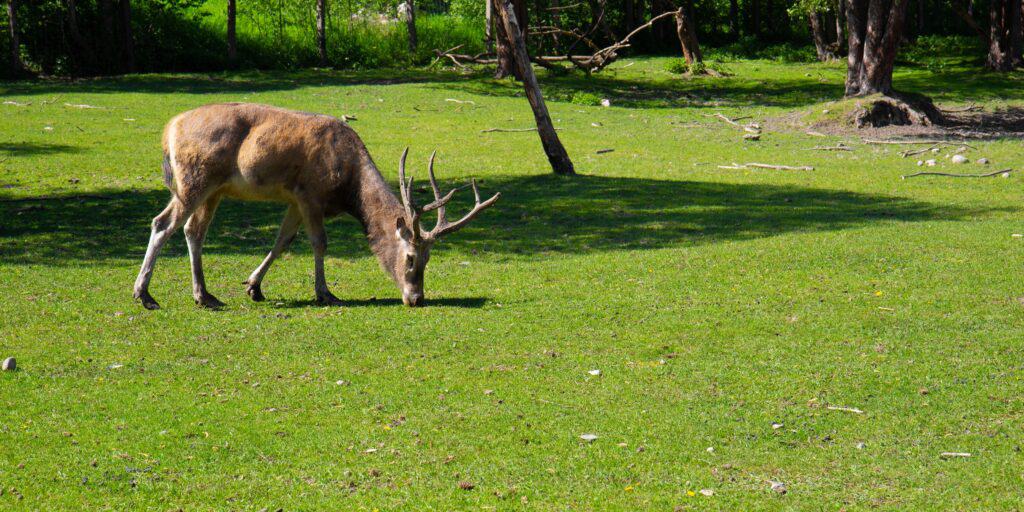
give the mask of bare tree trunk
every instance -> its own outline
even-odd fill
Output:
[[[488,52],[494,51],[494,29],[493,8],[493,4],[492,0],[485,0],[485,32],[486,48]]]
[[[1019,65],[1021,46],[1021,0],[992,0],[990,10],[989,50],[986,62],[988,68],[998,71],[1009,71]]]
[[[739,32],[738,24],[739,14],[739,9],[738,0],[730,0],[729,7],[729,20],[728,24],[730,36],[734,39],[738,38]]]
[[[814,11],[808,14],[810,29],[816,51],[818,60],[822,62],[830,62],[836,58],[835,54],[831,51],[825,29],[825,24],[823,15],[820,12]]]
[[[132,20],[130,0],[120,0],[120,7],[121,14],[122,57],[123,69],[126,73],[135,71],[134,52],[134,40],[132,26]]]
[[[17,15],[17,0],[8,0],[7,7],[8,21],[9,43],[10,60],[12,75],[18,76],[24,73],[25,67],[21,60],[20,49],[18,20]]]
[[[226,29],[227,49],[229,65],[233,67],[237,64],[237,44],[236,25],[237,11],[236,0],[227,0],[227,18]]]
[[[835,24],[836,44],[837,59],[839,54],[842,50],[844,41],[844,36],[843,23],[845,19],[846,5],[845,0],[837,0]]]
[[[328,60],[326,34],[326,27],[328,14],[327,9],[326,0],[317,0],[316,9],[316,33],[319,58],[319,67],[326,67],[328,64]]]
[[[879,93],[888,95],[892,93],[892,74],[897,46],[902,36],[907,0],[848,0],[849,50],[846,96],[855,96]]]
[[[682,6],[677,12],[676,17],[676,24],[677,34],[686,63],[691,66],[696,63],[702,62],[702,55],[696,33],[696,28],[691,18],[687,12],[686,6]]]
[[[516,53],[514,47],[514,38],[507,34],[505,24],[502,19],[501,4],[504,0],[491,0],[500,19],[496,25],[497,67],[495,77],[500,79],[512,76],[519,80],[524,80],[516,63]],[[511,0],[518,23],[517,26],[520,31],[519,37],[523,38],[525,45],[526,31],[528,25],[525,0]]]
[[[411,54],[415,53],[418,45],[415,21],[415,9],[414,0],[406,0],[408,7],[406,15],[406,21],[408,33],[409,50]]]
[[[518,23],[512,0],[496,0],[496,8],[504,31],[512,40],[507,42],[514,48],[516,66],[523,80],[526,95],[533,111],[538,131],[544,150],[555,173],[568,175],[575,174],[573,165],[555,130],[548,112],[528,55],[523,32]]]
[[[75,47],[74,56],[75,67],[81,72],[90,72],[95,71],[95,55],[91,47],[82,35],[79,28],[77,17],[77,9],[76,0],[65,0],[65,16],[69,34]]]

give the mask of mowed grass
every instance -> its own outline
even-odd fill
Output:
[[[665,73],[666,59],[625,59],[592,81],[542,75],[554,120],[581,176],[551,176],[535,133],[480,133],[485,128],[530,128],[532,116],[518,86],[473,74],[384,71],[159,75],[83,81],[0,84],[0,106],[0,357],[17,356],[20,370],[0,374],[0,510],[325,510],[1022,509],[1024,421],[1024,246],[1022,179],[899,178],[919,169],[894,146],[866,146],[857,139],[768,131],[759,142],[744,142],[742,132],[703,114],[748,115],[759,121],[841,96],[841,66],[728,62],[731,78],[683,80]],[[439,149],[438,173],[447,186],[478,176],[483,193],[503,192],[498,205],[436,247],[427,274],[428,308],[405,309],[351,219],[331,223],[328,280],[346,308],[314,307],[311,254],[304,240],[273,266],[263,286],[269,302],[251,303],[240,284],[270,248],[283,206],[235,202],[223,204],[209,236],[205,261],[211,291],[230,306],[214,313],[192,304],[185,240],[177,233],[157,265],[152,291],[165,309],[145,312],[130,297],[151,222],[169,197],[161,182],[160,131],[177,112],[219,101],[249,101],[348,116],[390,181],[403,147],[411,146],[410,167],[423,178],[428,152]],[[961,65],[940,75],[902,67],[895,83],[950,104],[1021,105],[1021,75],[989,75]],[[941,164],[932,170],[971,172],[1024,166],[1020,140],[972,141],[967,157],[991,159],[990,166]],[[815,167],[814,171],[726,170],[717,165],[749,161]],[[844,140],[853,152],[811,151]],[[592,96],[611,98],[611,108],[583,105]],[[942,459],[942,452],[968,452],[969,458]],[[784,482],[789,493],[772,492],[770,481]]]

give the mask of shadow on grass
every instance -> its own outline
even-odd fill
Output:
[[[989,210],[970,210],[916,201],[906,198],[784,185],[715,183],[597,176],[562,177],[547,175],[501,177],[481,181],[482,193],[501,190],[501,201],[464,230],[442,241],[439,249],[542,257],[550,254],[652,249],[709,244],[730,240],[756,239],[785,233],[838,230],[883,221],[908,222],[959,219],[981,214]],[[100,192],[92,195],[18,199],[0,198],[0,263],[66,265],[117,259],[141,260],[148,240],[150,220],[164,207],[170,194],[164,191],[121,191]],[[261,257],[271,246],[285,207],[266,203],[245,203],[228,200],[220,207],[203,252]],[[329,254],[334,257],[359,258],[370,254],[360,227],[347,216],[329,225]],[[176,234],[164,251],[173,257],[186,254],[182,235]],[[467,207],[465,193],[452,204],[450,216]],[[301,236],[292,251],[308,252],[308,245]],[[421,205],[429,193],[420,188]]]
[[[81,148],[62,144],[19,142],[17,143],[0,143],[0,155],[19,157],[42,155],[48,155],[60,153],[76,153],[81,152]]]
[[[424,307],[445,307],[469,309],[475,309],[482,308],[488,300],[482,297],[450,297],[427,299],[424,303]],[[342,299],[343,307],[351,308],[356,307],[405,307],[401,299],[395,298],[371,298],[367,299]],[[319,306],[314,300],[285,300],[278,302],[277,308],[306,308]]]

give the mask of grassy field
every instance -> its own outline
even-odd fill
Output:
[[[971,180],[899,177],[920,169],[895,146],[867,146],[855,138],[768,130],[759,142],[744,142],[740,131],[704,114],[720,113],[762,121],[800,109],[815,111],[842,94],[842,66],[738,62],[725,64],[731,78],[682,79],[665,73],[666,59],[626,59],[591,81],[542,75],[553,116],[581,177],[551,176],[535,133],[480,133],[485,129],[532,127],[532,116],[518,86],[477,75],[398,71],[143,76],[87,81],[0,84],[0,109],[0,357],[17,356],[19,371],[0,373],[0,510],[499,510],[1020,509],[1024,442],[1024,245],[1022,176]],[[429,150],[439,149],[438,174],[449,185],[477,175],[483,193],[501,190],[503,199],[468,228],[437,245],[427,275],[428,308],[406,309],[350,219],[331,223],[327,278],[346,308],[313,307],[312,257],[304,240],[273,267],[263,286],[269,302],[250,303],[241,283],[270,248],[283,207],[232,201],[222,206],[207,243],[206,272],[212,293],[230,304],[223,312],[200,311],[192,302],[184,238],[176,234],[158,264],[151,291],[165,309],[145,312],[130,297],[152,219],[169,198],[161,183],[159,138],[163,123],[179,111],[219,101],[249,101],[358,118],[352,122],[390,181],[405,145],[421,177]],[[943,104],[1021,105],[1024,74],[996,75],[952,63],[939,75],[922,68],[900,68],[896,86],[931,95]],[[965,155],[993,162],[955,166],[940,152],[935,170],[971,172],[1024,166],[1020,140],[975,141]],[[718,165],[748,161],[815,166],[813,171],[727,170]],[[851,152],[809,151],[845,140]],[[970,458],[943,459],[942,452],[970,452]],[[771,481],[784,482],[787,494],[771,491]],[[610,98],[612,107],[592,106],[594,98]]]

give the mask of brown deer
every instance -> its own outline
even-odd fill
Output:
[[[341,305],[341,301],[328,290],[323,262],[327,244],[324,220],[346,212],[362,223],[372,251],[385,271],[395,280],[407,307],[422,304],[424,272],[434,243],[441,237],[460,229],[500,198],[500,192],[482,202],[474,179],[470,182],[476,199],[472,210],[456,222],[447,221],[445,207],[459,189],[455,189],[442,196],[433,174],[434,153],[428,164],[429,181],[435,200],[420,208],[413,202],[412,179],[404,176],[408,147],[401,156],[398,170],[400,199],[393,194],[355,131],[338,118],[253,104],[216,104],[198,108],[173,117],[163,132],[164,182],[173,194],[167,207],[153,219],[151,236],[142,266],[134,287],[134,296],[148,309],[160,308],[148,291],[156,258],[171,234],[183,224],[191,263],[194,299],[199,305],[213,309],[224,305],[206,289],[201,258],[203,242],[209,225],[222,198],[280,202],[288,205],[275,245],[246,281],[248,295],[255,301],[265,300],[260,285],[272,262],[290,245],[302,223],[308,233],[314,256],[316,302],[322,305]],[[438,217],[435,227],[428,231],[420,224],[422,214],[436,210]]]

